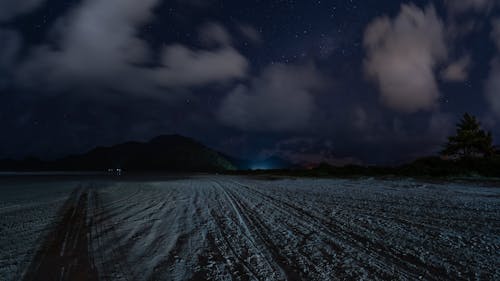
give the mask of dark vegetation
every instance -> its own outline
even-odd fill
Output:
[[[449,137],[439,156],[432,156],[418,159],[413,162],[398,166],[362,166],[352,165],[337,167],[324,163],[320,164],[312,169],[306,169],[294,166],[279,158],[270,158],[262,163],[233,158],[213,150],[191,139],[176,135],[160,136],[148,142],[130,142],[108,147],[98,147],[84,154],[70,156],[54,161],[44,161],[34,158],[30,158],[22,160],[6,160],[0,161],[0,171],[106,171],[110,169],[122,169],[127,172],[219,172],[254,175],[270,175],[326,177],[388,176],[417,177],[495,177],[500,178],[500,151],[493,146],[492,134],[483,130],[480,124],[474,116],[465,113],[463,118],[457,125],[456,133]],[[275,170],[251,170],[266,166],[275,167]]]
[[[284,169],[271,171],[245,171],[236,173],[253,174],[291,175],[298,176],[325,177],[333,176],[340,177],[377,176],[426,177],[491,177],[500,178],[500,151],[492,145],[493,141],[491,132],[487,132],[482,129],[480,124],[474,116],[466,113],[457,125],[456,134],[449,137],[439,156],[431,156],[418,159],[410,163],[398,166],[366,166],[350,165],[341,167],[337,167],[324,163],[320,164],[315,168],[308,170],[288,170]]]
[[[338,167],[323,163],[312,169],[291,169],[234,171],[229,173],[237,174],[254,175],[313,177],[393,177],[438,178],[457,177],[461,178],[482,177],[500,178],[500,156],[497,155],[487,159],[481,158],[446,160],[436,156],[421,158],[411,163],[398,166],[368,166],[350,165]]]
[[[457,130],[455,135],[449,137],[447,142],[441,154],[445,157],[449,157],[457,159],[489,158],[495,154],[491,132],[487,132],[481,129],[480,124],[475,117],[466,113],[459,124],[457,124]]]
[[[237,169],[226,156],[203,145],[189,138],[177,135],[158,136],[148,142],[130,142],[108,147],[98,147],[84,154],[71,156],[53,161],[44,161],[34,158],[19,160],[8,160],[0,161],[0,170],[7,171],[106,171],[110,169],[122,169],[129,172],[161,172],[165,171],[174,172],[213,172]]]

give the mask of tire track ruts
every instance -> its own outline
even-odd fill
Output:
[[[24,280],[61,280],[82,281],[86,280],[91,281],[98,280],[98,273],[90,257],[89,250],[89,236],[90,228],[87,222],[87,218],[89,194],[89,189],[77,189],[71,195],[61,211],[62,216],[55,228],[48,236],[41,246],[24,277]]]

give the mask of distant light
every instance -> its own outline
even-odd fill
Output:
[[[253,165],[249,168],[252,170],[270,170],[274,169],[271,165],[264,163],[261,163]]]

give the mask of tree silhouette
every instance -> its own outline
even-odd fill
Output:
[[[457,126],[456,135],[450,136],[441,154],[445,156],[461,158],[484,157],[488,157],[494,153],[494,149],[492,143],[492,136],[491,132],[487,132],[482,129],[480,124],[475,117],[467,113],[465,113],[461,121]]]

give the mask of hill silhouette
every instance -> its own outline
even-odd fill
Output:
[[[21,171],[29,170],[46,171],[56,170],[65,171],[104,171],[108,169],[122,169],[126,171],[161,171],[184,172],[208,172],[232,170],[237,169],[228,157],[192,139],[178,135],[163,135],[154,138],[147,142],[128,142],[108,147],[98,147],[86,153],[82,154],[69,156],[55,161],[42,161],[35,158],[30,158],[22,160],[6,160],[0,161],[0,170]]]

